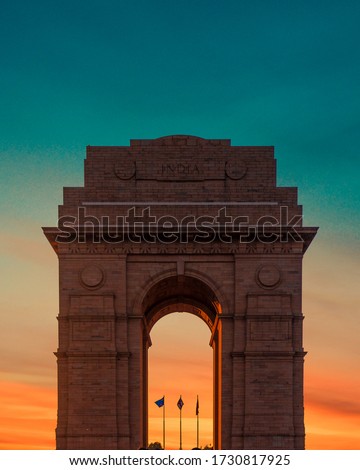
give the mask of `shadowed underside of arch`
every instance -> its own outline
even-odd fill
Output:
[[[217,316],[221,311],[221,306],[212,289],[202,281],[193,277],[187,276],[171,276],[160,281],[151,287],[143,301],[143,313],[146,319],[148,330],[150,332],[155,323],[164,316],[170,313],[177,311],[181,312],[186,311],[200,317],[208,326],[213,333]]]

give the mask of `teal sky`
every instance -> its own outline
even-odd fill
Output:
[[[207,138],[231,138],[233,145],[275,145],[279,184],[299,186],[300,202],[304,204],[307,225],[321,225],[323,237],[344,236],[344,226],[350,243],[355,225],[359,231],[359,166],[358,137],[360,125],[360,3],[356,1],[207,1],[203,0],[181,1],[32,1],[13,0],[2,5],[0,34],[1,38],[0,112],[1,210],[6,216],[29,218],[43,225],[56,224],[56,204],[61,202],[61,186],[82,185],[85,145],[127,145],[130,138],[153,138],[170,134],[192,134]]]
[[[360,300],[359,295],[360,172],[359,141],[360,117],[360,1],[351,0],[207,0],[4,0],[0,12],[0,254],[0,391],[9,393],[0,399],[0,423],[10,423],[3,434],[7,442],[24,443],[27,435],[32,439],[40,417],[50,418],[41,446],[52,449],[56,410],[56,362],[52,353],[57,345],[58,279],[56,258],[40,227],[57,225],[57,205],[62,203],[62,186],[82,186],[85,145],[128,145],[130,139],[153,138],[171,134],[189,134],[207,138],[230,138],[233,145],[274,145],[278,166],[278,185],[298,187],[306,225],[321,227],[304,260],[303,282],[304,346],[307,351],[305,373],[306,422],[309,448],[360,448],[359,377]],[[18,402],[14,397],[19,384],[51,387],[54,403],[46,409],[42,394],[39,408],[38,392],[19,392]],[[34,420],[16,421],[33,405]]]

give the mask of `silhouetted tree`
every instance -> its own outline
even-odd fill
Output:
[[[150,443],[148,447],[148,449],[155,450],[163,450],[161,443],[157,441]]]
[[[213,450],[213,446],[210,444],[205,445],[202,449],[203,450]]]

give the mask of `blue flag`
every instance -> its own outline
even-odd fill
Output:
[[[165,402],[165,397],[162,397],[162,398],[156,401],[155,400],[155,404],[159,407],[160,407],[164,406]]]

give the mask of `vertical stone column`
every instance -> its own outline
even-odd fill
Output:
[[[129,379],[129,363],[130,353],[122,351],[117,353],[117,379],[116,384],[117,406],[117,434],[118,436],[117,449],[130,449],[130,434],[129,411],[129,389],[128,385]]]
[[[150,337],[147,332],[146,328],[144,325],[143,336],[143,422],[144,426],[143,437],[143,447],[148,447],[149,442],[148,435],[148,369],[148,350],[151,345]]]
[[[247,354],[245,370],[246,382],[244,438],[244,448],[251,449],[294,449],[293,404],[292,388],[293,370],[292,356],[282,352],[279,356],[273,353],[257,353],[253,352]]]
[[[227,314],[219,315],[219,322],[221,325],[221,342],[219,346],[221,349],[221,401],[221,418],[222,422],[221,433],[221,449],[231,449],[231,435],[232,431],[231,427],[233,408],[233,370],[231,356],[233,349],[233,336],[234,330],[233,315]]]
[[[68,361],[65,353],[60,353],[58,352],[54,354],[57,356],[57,366],[58,388],[58,411],[57,416],[58,416],[56,432],[56,449],[60,450],[63,449],[67,449],[67,445],[68,403]]]
[[[244,301],[246,298],[244,290],[244,268],[243,257],[238,255],[234,255],[234,341],[233,350],[231,354],[233,373],[233,398],[232,429],[232,434],[231,449],[244,449],[244,430],[245,408],[245,358],[246,330],[245,317],[246,305]]]
[[[59,368],[59,397],[58,448],[73,449],[117,449],[116,388],[116,359],[114,294],[104,290],[108,275],[105,260],[90,256],[80,259],[76,256],[64,255],[60,257],[60,274],[61,298],[59,320],[59,348],[57,353]]]
[[[244,449],[244,419],[245,397],[245,361],[244,352],[234,352],[230,355],[232,356],[233,374],[233,410],[231,428],[232,428],[231,437],[232,437],[230,449]]]
[[[246,320],[247,337],[246,341],[245,360],[245,406],[244,447],[252,449],[294,449],[294,398],[293,394],[294,382],[294,354],[292,340],[292,326],[291,295],[275,292],[248,295],[248,306]]]
[[[213,349],[213,437],[214,441],[212,446],[217,450],[222,448],[222,410],[220,404],[220,398],[222,393],[221,374],[221,364],[222,360],[221,349],[221,329],[218,328],[218,321],[214,327],[214,331],[211,338],[210,344]]]
[[[293,317],[293,337],[294,359],[294,382],[293,386],[294,406],[294,449],[304,449],[305,447],[304,407],[304,358],[306,354],[303,349],[303,321],[304,317],[301,311],[301,294],[295,299],[293,299],[293,304],[295,311]],[[300,268],[298,273],[299,279],[299,283],[301,286],[301,270]]]
[[[302,352],[297,352],[294,356],[294,425],[294,449],[299,450],[305,449],[305,438],[304,415],[304,397],[303,384],[304,370],[303,372],[304,364],[304,357],[306,353]]]
[[[116,283],[114,287],[116,294],[115,300],[116,316],[116,354],[117,358],[116,377],[116,399],[117,421],[117,449],[130,449],[130,430],[129,407],[129,364],[131,353],[129,352],[128,339],[128,323],[127,300],[127,255],[118,255],[114,264]]]
[[[145,396],[144,376],[146,366],[144,356],[144,325],[142,316],[128,316],[128,342],[130,355],[129,360],[129,414],[130,436],[130,449],[138,449],[147,445],[146,427],[144,421],[145,410],[144,405],[147,400]]]

